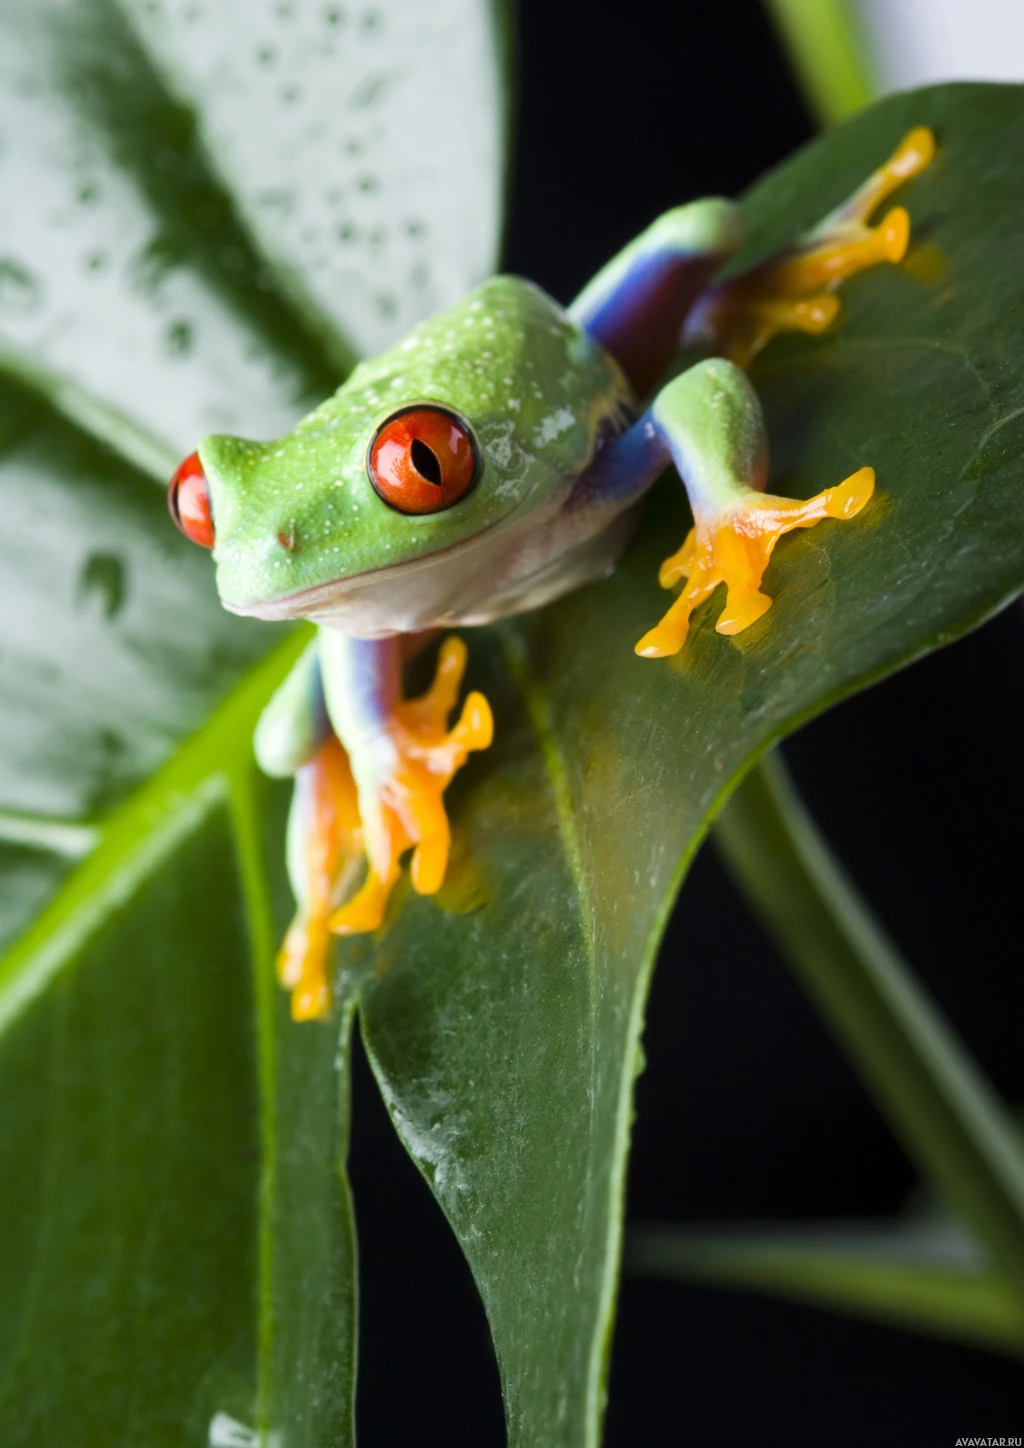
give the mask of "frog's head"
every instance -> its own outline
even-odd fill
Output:
[[[494,278],[458,305],[426,321],[387,353],[358,367],[340,390],[277,442],[255,443],[224,435],[208,437],[174,477],[171,510],[189,538],[214,549],[220,598],[231,611],[276,619],[336,615],[372,587],[378,597],[415,571],[417,589],[450,589],[452,571],[477,566],[498,533],[510,536],[559,506],[593,451],[601,421],[623,396],[623,382],[614,365],[542,292],[515,278]]]

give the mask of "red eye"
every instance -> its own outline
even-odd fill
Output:
[[[467,426],[454,414],[440,407],[422,406],[401,411],[384,422],[375,435],[369,449],[367,464],[371,482],[382,499],[398,511],[409,514],[429,514],[449,507],[466,495],[476,480],[479,460]]]
[[[182,463],[174,474],[169,485],[168,504],[172,518],[182,533],[193,542],[205,548],[212,549],[216,541],[209,492],[204,473],[197,453],[193,453]]]

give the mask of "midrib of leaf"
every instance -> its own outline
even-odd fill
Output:
[[[656,906],[638,964],[631,997],[614,1118],[612,1164],[608,1180],[607,1228],[596,1317],[595,1350],[590,1354],[584,1444],[594,1448],[600,1443],[605,1379],[610,1351],[622,1251],[625,1190],[634,1081],[637,1075],[645,1008],[659,946],[678,892],[717,812],[756,756],[738,774],[724,783],[692,833],[665,891]],[[496,628],[509,674],[522,699],[550,782],[561,839],[575,890],[589,972],[592,1029],[591,1061],[597,1049],[598,947],[590,882],[559,730],[544,685],[531,669],[526,646],[513,625]],[[591,1093],[591,1138],[593,1133],[593,1097]],[[589,1195],[585,1209],[590,1214],[592,1205]]]
[[[94,440],[107,446],[122,459],[164,487],[181,458],[167,445],[123,413],[97,398],[72,380],[41,366],[30,358],[7,346],[0,346],[0,375],[5,375],[39,397],[72,424]]]
[[[253,787],[253,762],[248,756],[237,757],[229,775],[229,804],[241,880],[246,922],[251,947],[258,1067],[260,1086],[262,1151],[260,1180],[258,1241],[259,1309],[257,1345],[257,1424],[260,1442],[270,1429],[269,1412],[273,1342],[273,1206],[277,1182],[278,1152],[276,1101],[277,1055],[274,1029],[275,983],[274,964],[276,940],[266,874],[261,856],[258,814]]]
[[[100,831],[90,823],[17,811],[0,809],[0,842],[21,845],[46,851],[67,858],[75,859],[84,857],[94,849],[100,838]]]
[[[514,629],[501,627],[497,630],[509,674],[522,699],[547,772],[554,800],[559,831],[576,894],[581,933],[588,965],[588,978],[592,1022],[595,1018],[597,997],[597,969],[594,918],[587,872],[564,759],[545,692],[531,670],[522,638]]]
[[[204,171],[226,198],[231,198],[232,219],[244,236],[254,255],[271,269],[293,311],[314,337],[333,366],[339,370],[339,380],[350,372],[359,360],[359,353],[332,317],[319,306],[297,271],[284,257],[268,252],[246,215],[245,208],[234,204],[236,192],[231,177],[220,164],[214,151],[202,135],[200,114],[200,141],[198,149]],[[121,0],[111,0],[111,7],[129,36],[141,62],[146,65],[151,82],[165,100],[190,109],[194,107],[194,97],[181,93],[175,82],[172,69],[168,67],[158,49],[151,44]]]
[[[93,852],[73,872],[36,921],[0,961],[0,1033],[20,1015],[104,922],[135,893],[219,802],[229,800],[231,772],[237,768],[240,740],[247,752],[255,721],[266,698],[294,662],[306,640],[305,630],[295,632],[246,675],[197,733],[190,737],[156,775],[128,796],[124,803],[97,824],[99,841]]]
[[[626,1178],[633,1107],[633,1086],[642,1064],[641,1043],[647,1000],[659,948],[680,889],[718,811],[742,778],[743,770],[722,786],[691,834],[669,882],[654,911],[638,965],[636,978],[632,992],[615,1115],[612,1167],[609,1177],[609,1202],[608,1227],[598,1317],[601,1350],[591,1358],[591,1382],[587,1400],[588,1425],[586,1443],[598,1448],[601,1436],[602,1384],[609,1360],[623,1248]]]
[[[580,928],[587,964],[591,1026],[590,1039],[590,1076],[593,1083],[595,1054],[597,1050],[597,953],[594,920],[588,877],[566,767],[546,693],[530,668],[523,640],[513,627],[500,627],[497,631],[508,673],[523,702],[550,784],[560,836],[576,896]],[[596,1319],[597,1339],[602,1351],[592,1351],[588,1359],[590,1378],[586,1395],[585,1443],[597,1446],[600,1438],[601,1380],[607,1359],[617,1285],[617,1274],[623,1231],[614,1206],[620,1195],[614,1166],[608,1236]],[[588,1140],[594,1141],[594,1091],[588,1093]],[[593,1211],[589,1191],[585,1203],[585,1218]],[[618,1141],[616,1145],[616,1167],[618,1163]]]

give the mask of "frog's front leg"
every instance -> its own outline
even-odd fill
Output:
[[[728,636],[744,630],[766,612],[772,602],[759,585],[778,538],[793,529],[810,527],[827,518],[850,519],[863,508],[874,490],[874,470],[863,466],[842,482],[804,501],[764,493],[768,463],[767,439],[759,399],[742,371],[725,360],[710,360],[678,376],[657,396],[651,413],[687,489],[694,522],[681,548],[663,563],[658,579],[666,589],[685,577],[685,587],[657,626],[637,642],[636,652],[647,658],[677,653],[685,641],[691,613],[721,584],[727,585],[726,603],[715,628]]]
[[[368,873],[360,890],[330,916],[330,930],[343,934],[370,932],[382,923],[387,900],[399,876],[401,855],[412,847],[410,874],[413,887],[421,894],[434,894],[443,883],[450,843],[450,829],[442,798],[445,789],[470,752],[488,747],[494,730],[490,708],[482,694],[470,692],[455,726],[449,730],[448,721],[457,699],[466,660],[466,647],[458,637],[448,637],[441,646],[434,681],[425,696],[406,701],[401,694],[402,639],[398,636],[376,640],[353,639],[325,628],[320,633],[320,664],[329,718],[348,755],[356,785]]]
[[[618,361],[638,396],[646,398],[664,373],[678,345],[681,329],[692,304],[704,292],[718,268],[738,249],[742,236],[739,208],[733,202],[720,198],[708,198],[672,209],[662,215],[597,274],[567,310],[574,320]]]
[[[761,580],[776,542],[786,531],[813,526],[826,518],[851,519],[870,498],[874,485],[873,470],[864,466],[841,483],[803,502],[764,493],[769,451],[760,403],[744,372],[725,359],[710,359],[677,376],[659,392],[651,408],[629,431],[609,441],[582,480],[579,506],[612,512],[637,498],[666,467],[674,461],[686,488],[695,521],[681,548],[663,564],[658,579],[667,588],[684,578],[687,584],[660,622],[638,642],[636,652],[648,658],[675,654],[685,643],[691,613],[724,582],[728,593],[716,627],[721,634],[737,634],[768,610],[772,600],[760,590]]]

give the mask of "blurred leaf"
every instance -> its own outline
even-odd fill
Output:
[[[771,758],[745,778],[717,821],[714,838],[732,873],[875,1096],[910,1156],[979,1238],[1024,1307],[1024,1155],[1018,1126],[892,945],[872,919],[803,808],[780,762]]]
[[[256,7],[248,0],[154,6],[149,0],[124,0],[124,7],[169,89],[196,115],[197,137],[230,191],[245,225],[270,259],[299,312],[342,359],[377,353],[424,316],[454,301],[494,268],[502,216],[502,59],[494,41],[497,18],[487,3],[342,5],[280,3]],[[256,108],[270,111],[261,127],[250,124]]]
[[[4,361],[67,396],[69,383],[84,389],[95,427],[103,407],[142,432],[133,455],[167,472],[159,453],[144,453],[147,433],[179,455],[210,431],[274,437],[335,386],[358,350],[377,350],[427,312],[454,300],[492,269],[501,221],[502,69],[492,8],[479,0],[435,0],[410,9],[394,0],[356,10],[343,4],[250,3],[246,0],[7,0],[0,12],[0,344],[11,353]],[[120,446],[131,429],[109,423]]]
[[[173,531],[159,481],[211,429],[272,435],[337,385],[350,340],[372,326],[358,306],[391,284],[397,310],[371,323],[386,331],[459,294],[492,265],[499,214],[501,99],[491,89],[498,62],[489,9],[473,0],[421,6],[411,27],[404,7],[119,5],[110,0],[14,0],[0,8],[0,497],[3,502],[0,733],[0,1066],[0,1436],[5,1448],[67,1441],[175,1448],[257,1432],[298,1447],[351,1443],[355,1349],[354,1237],[344,1168],[351,997],[326,1026],[297,1031],[273,979],[273,954],[291,909],[282,863],[285,790],[257,776],[250,741],[257,712],[304,639],[230,617],[219,608],[208,559]],[[477,73],[473,85],[449,89],[430,132],[438,155],[456,154],[464,196],[443,192],[416,149],[424,133],[416,104],[439,56]],[[373,93],[385,63],[404,77],[410,101],[382,124]],[[261,210],[287,152],[288,185],[317,212]],[[320,276],[321,258],[346,254],[332,228],[358,221],[345,272]],[[305,99],[284,93],[300,64],[319,90]],[[191,93],[174,69],[187,44],[200,88]]]
[[[970,1245],[953,1233],[874,1224],[835,1225],[822,1223],[786,1230],[751,1227],[712,1231],[647,1228],[629,1234],[626,1265],[636,1273],[769,1293],[892,1325],[1019,1355],[1024,1347],[1024,1312],[1013,1292],[970,1251]]]
[[[845,0],[765,0],[765,4],[774,21],[811,110],[822,124],[830,124],[845,118],[866,106],[877,93],[857,19]]]
[[[1024,353],[1021,342],[1024,302],[1015,255],[1024,215],[1018,170],[1024,151],[1024,92],[1011,88],[952,87],[889,100],[813,145],[764,179],[748,198],[751,259],[782,243],[846,196],[914,124],[936,126],[942,158],[905,191],[922,246],[903,268],[866,273],[845,287],[846,325],[832,338],[776,342],[753,373],[766,401],[775,457],[772,487],[805,496],[871,462],[881,494],[861,521],[794,536],[778,549],[767,579],[776,604],[761,623],[729,641],[714,633],[714,611],[701,614],[682,655],[664,664],[637,659],[631,647],[664,607],[656,567],[687,527],[677,484],[657,490],[632,549],[610,580],[479,641],[471,676],[496,704],[497,741],[452,790],[464,839],[447,910],[407,895],[379,943],[376,971],[363,992],[367,1047],[397,1127],[460,1237],[488,1309],[503,1379],[511,1444],[593,1445],[598,1434],[620,1241],[626,1154],[644,1001],[657,941],[683,872],[726,792],[772,742],[824,706],[988,617],[1024,585]],[[917,269],[925,246],[942,258],[941,281],[925,282]]]

